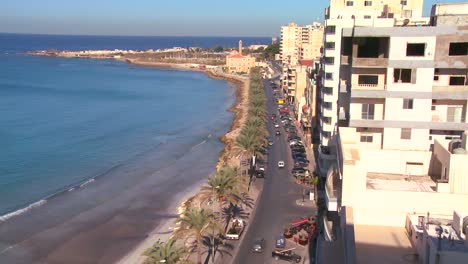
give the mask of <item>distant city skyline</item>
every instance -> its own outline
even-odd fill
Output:
[[[74,1],[52,0],[37,1],[33,0],[12,0],[0,3],[0,33],[11,33],[54,34],[89,35],[164,36],[279,36],[280,27],[290,22],[295,22],[301,25],[310,24],[315,21],[323,21],[323,11],[329,4],[329,0],[296,0],[287,4],[281,1],[256,1],[240,0],[232,2],[209,0],[198,1],[186,0],[159,1],[153,0],[143,0],[131,2],[124,0],[103,0],[99,1],[87,0]],[[467,2],[462,0],[426,0],[424,6],[424,14],[428,16],[431,6],[436,3]]]

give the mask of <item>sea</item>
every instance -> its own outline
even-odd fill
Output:
[[[0,263],[32,263],[38,260],[57,264],[71,256],[79,247],[82,263],[111,262],[120,254],[135,245],[149,230],[171,213],[165,211],[171,202],[214,172],[217,158],[224,145],[218,139],[228,131],[234,115],[227,110],[235,103],[235,85],[223,80],[212,79],[201,73],[135,66],[121,61],[46,57],[27,55],[26,51],[55,49],[60,50],[122,49],[140,50],[179,47],[212,47],[216,46],[235,47],[240,38],[244,44],[269,44],[270,38],[198,37],[139,37],[0,34]],[[104,251],[96,252],[95,247],[105,247]],[[103,246],[110,241],[115,242],[110,246]]]

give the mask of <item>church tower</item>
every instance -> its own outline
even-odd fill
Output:
[[[239,40],[239,54],[242,55],[242,40]]]

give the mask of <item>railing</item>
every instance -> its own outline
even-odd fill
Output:
[[[384,83],[383,85],[379,84],[362,84],[356,83],[358,84],[352,84],[352,89],[356,89],[373,90],[386,90],[386,86]]]
[[[365,113],[361,113],[361,119],[364,120],[374,120],[374,114]]]
[[[387,67],[388,65],[388,58],[364,58],[354,57],[353,56],[352,61],[353,66],[370,67]]]

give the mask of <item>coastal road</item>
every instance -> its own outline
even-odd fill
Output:
[[[279,263],[284,261],[277,261],[272,258],[271,253],[274,249],[275,245],[275,237],[283,233],[284,227],[289,223],[302,217],[313,215],[316,211],[315,207],[301,206],[296,204],[296,200],[302,200],[302,187],[294,183],[294,179],[291,175],[291,171],[293,164],[286,136],[286,133],[282,127],[280,128],[281,136],[275,136],[275,129],[270,119],[268,120],[268,127],[270,134],[270,138],[274,140],[274,145],[269,148],[268,163],[266,177],[264,180],[257,179],[255,183],[259,185],[263,184],[263,191],[259,199],[254,218],[249,220],[249,229],[244,235],[238,251],[232,262],[236,264],[251,263]],[[270,85],[269,80],[264,80],[267,98],[267,106],[268,116],[274,113],[278,115],[277,110],[277,105],[273,100],[274,96]],[[254,240],[259,237],[264,238],[266,242],[263,253],[253,253],[251,249]],[[296,245],[289,241],[286,244],[286,248],[296,247],[296,252],[307,252],[300,245]],[[277,164],[279,160],[285,161],[285,168],[278,168]]]

